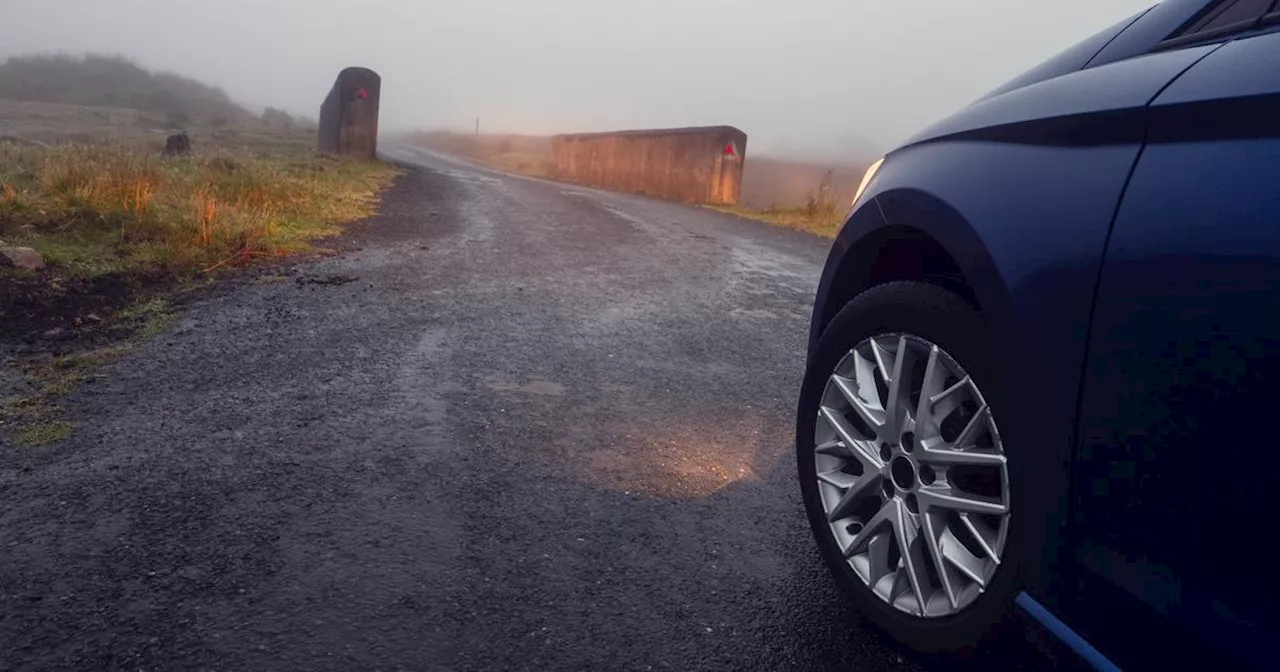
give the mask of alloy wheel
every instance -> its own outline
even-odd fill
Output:
[[[853,570],[879,599],[906,613],[926,618],[954,615],[969,605],[989,586],[1004,553],[1010,518],[1008,470],[995,420],[974,380],[947,352],[924,338],[907,334],[884,334],[863,340],[843,357],[827,381],[816,420],[813,455],[824,512],[835,541]]]

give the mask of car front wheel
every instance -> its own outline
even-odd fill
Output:
[[[807,372],[797,418],[797,457],[803,496],[811,527],[825,560],[838,582],[870,620],[910,647],[923,651],[963,651],[996,633],[1012,602],[1020,539],[1014,493],[1022,484],[1011,478],[1011,455],[998,426],[1001,400],[985,395],[994,360],[981,315],[960,297],[936,286],[914,282],[897,282],[870,288],[847,304],[824,331]]]

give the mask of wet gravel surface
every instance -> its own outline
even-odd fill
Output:
[[[187,307],[176,323],[67,400],[74,438],[50,447],[0,449],[0,669],[598,669],[602,670],[791,669],[892,670],[937,666],[905,655],[851,613],[822,566],[804,524],[792,459],[792,411],[801,376],[810,304],[828,241],[709,211],[491,173],[411,150],[392,150],[391,157],[420,164],[388,193],[381,216],[354,226],[342,254],[242,280]],[[1023,653],[1000,651],[997,668],[1021,666]]]

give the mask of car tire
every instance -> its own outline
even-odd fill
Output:
[[[1020,481],[1015,437],[1005,437],[1003,450],[1008,464],[1009,528],[1001,560],[985,590],[957,614],[927,618],[902,612],[874,593],[844,558],[827,518],[819,490],[815,457],[815,422],[828,380],[844,356],[866,338],[888,333],[916,334],[945,350],[979,385],[1003,436],[1004,428],[998,417],[1010,392],[994,379],[998,361],[983,316],[961,297],[937,286],[919,282],[893,282],[869,288],[846,304],[825,329],[811,357],[800,396],[797,413],[796,452],[803,500],[813,533],[824,560],[838,584],[868,620],[911,649],[924,653],[967,654],[998,637],[1008,622],[1021,571],[1031,550],[1027,547],[1038,536],[1027,527],[1044,518],[1021,508],[1028,506],[1019,495],[1027,487]]]

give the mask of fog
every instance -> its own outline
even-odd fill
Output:
[[[732,124],[749,133],[752,152],[807,158],[865,160],[1068,45],[1150,4],[1153,0],[1077,0],[1073,2],[1029,2],[1025,0],[791,0],[755,3],[737,0],[206,0],[0,0],[0,57],[36,52],[122,54],[149,68],[174,71],[220,86],[251,109],[269,105],[313,117],[339,69],[351,65],[369,66],[383,75],[383,129],[470,128],[478,117],[483,131],[543,133],[712,124]]]

